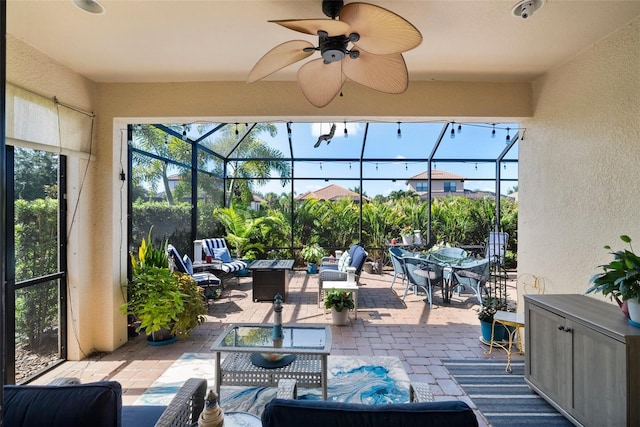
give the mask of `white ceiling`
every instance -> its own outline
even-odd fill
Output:
[[[76,7],[71,0],[7,0],[7,33],[96,82],[244,81],[256,61],[275,45],[291,39],[305,39],[317,44],[317,37],[307,36],[268,22],[273,19],[323,18],[320,0],[281,1],[277,0],[197,0],[99,0],[107,12],[101,15],[92,15]],[[369,1],[389,9],[406,18],[420,30],[424,39],[422,45],[404,54],[411,80],[490,81],[529,81],[561,64],[640,15],[640,0],[614,1],[547,0],[546,4],[527,20],[512,16],[511,10],[517,1],[482,0],[398,1]],[[270,80],[293,80],[302,61],[269,76]]]

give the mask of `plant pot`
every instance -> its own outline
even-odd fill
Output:
[[[332,324],[338,326],[343,326],[348,324],[349,318],[349,310],[345,309],[340,312],[339,312],[334,308],[331,309],[332,315]]]
[[[147,343],[152,346],[159,346],[171,344],[177,340],[176,336],[172,334],[170,329],[161,329],[161,330],[154,332],[147,336]]]
[[[480,320],[481,330],[481,341],[487,345],[491,341],[492,331],[492,322],[481,321]],[[498,342],[503,341],[508,341],[509,338],[508,333],[504,326],[500,324],[496,324],[493,339]]]
[[[637,299],[631,299],[627,300],[626,299],[628,312],[629,314],[629,318],[634,326],[640,326],[640,304]]]
[[[317,265],[318,264],[309,262],[308,264],[307,262],[307,274],[317,274],[318,272]]]
[[[405,235],[407,236],[402,236],[403,245],[413,245],[414,241],[414,236],[412,235]]]

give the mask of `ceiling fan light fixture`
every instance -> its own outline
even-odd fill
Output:
[[[100,15],[105,13],[105,8],[98,1],[94,0],[72,0],[73,4],[79,8],[89,13],[93,14]]]
[[[527,19],[531,16],[546,3],[546,0],[522,0],[513,7],[511,12],[513,16],[522,18]]]

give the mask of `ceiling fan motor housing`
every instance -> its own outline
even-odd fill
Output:
[[[339,15],[344,3],[342,0],[334,1],[336,0],[323,0],[322,9],[324,14],[334,20]]]

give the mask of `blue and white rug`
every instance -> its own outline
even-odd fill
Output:
[[[328,400],[373,404],[409,402],[409,379],[399,359],[395,357],[357,356],[328,356]],[[191,377],[207,378],[209,389],[215,389],[214,372],[214,353],[185,353],[168,368],[135,403],[135,405],[167,405],[185,380]],[[276,396],[276,389],[265,387],[238,387],[222,386],[221,391],[221,405],[224,411],[241,411],[260,415],[265,404]],[[321,400],[321,389],[298,389],[298,399]]]

